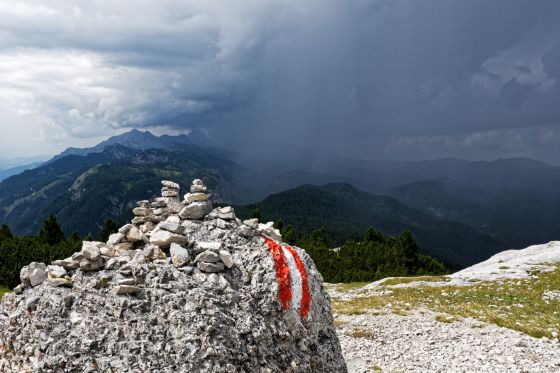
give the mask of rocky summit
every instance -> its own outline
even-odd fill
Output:
[[[31,263],[21,270],[21,284],[0,302],[0,372],[346,372],[346,367],[333,323],[329,297],[323,288],[322,278],[311,259],[302,249],[284,244],[278,231],[270,224],[260,224],[255,219],[242,222],[231,207],[212,208],[211,194],[201,180],[195,180],[182,201],[180,197],[180,185],[163,180],[161,196],[152,201],[139,201],[132,222],[110,236],[107,242],[84,242],[82,250],[65,259],[49,263]]]

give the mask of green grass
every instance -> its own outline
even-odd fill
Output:
[[[6,287],[0,286],[0,299],[2,298],[4,294],[11,291],[10,289]]]
[[[538,338],[545,336],[551,339],[553,331],[560,331],[560,301],[554,301],[546,302],[542,297],[542,293],[547,290],[560,289],[560,265],[552,272],[539,274],[537,279],[509,280],[498,282],[484,282],[474,283],[469,286],[448,286],[434,287],[426,286],[411,288],[392,288],[392,293],[387,295],[357,298],[349,301],[333,300],[333,311],[340,314],[362,314],[369,310],[382,309],[389,305],[393,311],[400,310],[404,312],[411,308],[417,309],[422,307],[426,307],[434,311],[458,317],[469,317],[477,319],[485,323],[490,323],[516,330]]]

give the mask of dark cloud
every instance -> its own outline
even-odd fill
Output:
[[[50,130],[45,133],[64,133],[63,141],[107,133],[123,128],[165,125],[175,129],[203,127],[220,143],[240,148],[269,140],[325,147],[350,156],[409,159],[457,156],[472,158],[526,155],[555,160],[560,117],[560,5],[556,0],[527,1],[523,0],[432,0],[266,1],[181,1],[160,3],[144,1],[99,1],[81,4],[61,0],[42,5],[29,1],[0,6],[0,84],[6,102],[24,99],[22,113]]]

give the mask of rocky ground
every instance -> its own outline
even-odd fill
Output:
[[[472,319],[450,322],[436,320],[437,313],[426,310],[416,310],[409,315],[395,314],[388,310],[374,314],[352,315],[337,315],[334,322],[338,325],[338,333],[344,356],[350,372],[542,372],[560,372],[560,345],[557,340],[537,339],[516,331],[485,323]]]
[[[349,372],[556,372],[560,372],[560,341],[558,334],[560,303],[559,279],[560,241],[547,244],[532,246],[524,250],[503,252],[486,261],[452,275],[433,278],[401,279],[387,279],[363,286],[346,286],[326,285],[334,303],[335,323]],[[481,297],[491,296],[492,292],[485,289],[498,289],[498,297],[488,303],[488,317],[461,317],[462,312],[450,307],[454,315],[439,311],[449,305],[449,293],[457,288],[458,297],[464,302],[464,294],[473,293],[473,304]],[[513,323],[514,328],[506,328],[494,324],[506,324],[507,318],[518,317],[521,323],[528,323],[544,316],[532,310],[525,314],[512,311],[511,305],[529,308],[532,299],[539,304],[537,309],[549,313],[552,323],[540,320],[535,322],[548,337],[537,338],[524,333],[520,323]],[[440,299],[426,301],[430,309],[421,305],[423,301],[410,295],[423,290],[428,294],[442,294],[440,307]],[[532,298],[531,291],[520,293],[525,286],[535,290]],[[513,294],[520,294],[511,304],[507,300]],[[485,305],[484,301],[480,301],[476,306]],[[540,331],[537,326],[533,333]]]

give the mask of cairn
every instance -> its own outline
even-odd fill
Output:
[[[180,185],[170,181],[162,181],[162,194],[152,201],[139,201],[133,210],[134,218],[103,242],[84,242],[81,251],[50,264],[30,263],[20,271],[21,284],[0,301],[0,372],[29,371],[60,372],[89,371],[117,372],[128,371],[233,372],[267,371],[271,372],[346,371],[330,311],[329,299],[322,286],[322,279],[308,255],[301,249],[282,244],[280,234],[271,223],[261,224],[255,219],[240,221],[231,206],[212,209],[211,194],[201,180],[196,179],[181,202],[179,198]],[[291,266],[281,255],[294,255]],[[287,292],[294,292],[294,299],[289,302],[285,299]],[[285,276],[294,276],[291,282]]]

